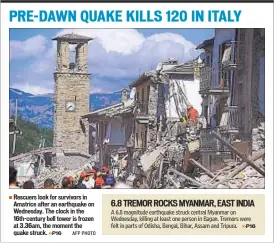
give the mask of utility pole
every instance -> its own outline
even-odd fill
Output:
[[[17,126],[17,122],[18,108],[18,101],[16,98],[15,103],[15,118],[14,123],[15,121],[15,127]],[[12,153],[14,156],[16,144],[16,132],[14,132],[13,141],[13,148]]]

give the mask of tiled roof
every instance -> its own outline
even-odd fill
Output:
[[[154,70],[150,70],[152,71],[145,72],[138,78],[132,82],[129,86],[130,88],[135,87],[147,81],[150,77],[154,77],[156,75],[156,71]]]
[[[89,37],[76,34],[72,33],[70,34],[66,34],[59,36],[56,37],[51,40],[61,40],[68,41],[70,43],[89,42],[87,41],[93,40],[93,38]]]
[[[120,103],[107,107],[103,108],[87,114],[81,117],[84,118],[93,118],[105,116],[110,117],[119,115],[124,114],[131,113],[133,108],[133,106],[126,106],[122,103]]]
[[[197,49],[195,50],[202,49],[203,49],[210,46],[213,46],[214,42],[214,38],[212,38],[210,39],[205,40],[195,48]]]

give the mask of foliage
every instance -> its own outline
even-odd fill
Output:
[[[34,123],[25,120],[19,117],[17,119],[17,126],[20,130],[22,133],[22,135],[17,134],[16,139],[16,144],[15,151],[14,155],[10,154],[12,153],[13,141],[13,135],[9,135],[9,154],[10,156],[14,156],[23,153],[25,153],[38,148],[41,140],[41,136],[46,139],[45,140],[45,147],[50,147],[52,146],[53,136],[53,132],[51,129],[45,128],[41,128],[37,125]]]

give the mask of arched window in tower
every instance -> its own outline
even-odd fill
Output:
[[[70,64],[70,69],[73,70],[75,69],[76,65],[76,45],[72,44],[69,46],[69,50]]]

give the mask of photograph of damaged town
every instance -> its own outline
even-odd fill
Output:
[[[262,189],[265,183],[265,29],[10,29],[10,87],[9,91],[10,109],[9,133],[10,139],[9,184],[11,188],[34,189],[108,189],[112,188],[141,189]]]

